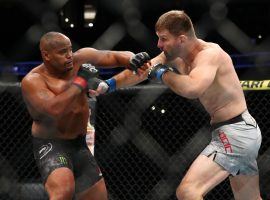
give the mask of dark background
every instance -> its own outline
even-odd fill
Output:
[[[128,50],[135,52],[148,51],[151,56],[158,54],[160,50],[156,47],[157,37],[154,30],[155,21],[163,13],[172,9],[183,9],[189,14],[193,21],[199,38],[218,43],[222,47],[231,55],[240,79],[269,79],[270,39],[269,25],[270,17],[270,0],[228,0],[224,1],[212,0],[136,0],[99,0],[95,1],[71,0],[0,0],[0,92],[0,131],[1,135],[0,156],[0,199],[5,199],[2,194],[29,196],[28,200],[43,194],[43,189],[33,188],[42,184],[28,185],[36,182],[40,183],[39,174],[31,153],[31,140],[30,127],[32,121],[21,98],[19,83],[14,85],[10,83],[2,85],[3,81],[19,81],[27,71],[41,62],[38,46],[40,36],[49,31],[60,31],[71,38],[75,50],[83,47],[90,46],[99,49]],[[96,112],[96,155],[101,167],[111,195],[116,199],[157,199],[164,194],[172,194],[167,199],[175,199],[175,189],[185,171],[200,150],[204,145],[200,137],[193,141],[196,131],[208,123],[208,119],[195,102],[183,99],[175,94],[165,92],[160,88],[153,88],[147,89],[126,89],[110,96],[100,97]],[[246,91],[246,95],[251,114],[256,118],[262,130],[263,142],[258,160],[260,169],[262,195],[264,199],[269,199],[269,110],[269,91]],[[97,7],[97,14],[93,28],[85,28],[83,20],[83,6],[87,3],[91,3]],[[209,194],[209,199],[231,199],[232,195],[227,181]],[[6,183],[12,187],[3,192],[3,181],[2,177],[6,177]],[[68,16],[75,26],[71,28],[63,20]],[[164,107],[167,111],[165,115],[159,115],[158,110]],[[157,187],[159,183],[164,183],[166,187],[161,190]],[[155,100],[155,94],[160,90],[162,95]],[[156,105],[157,110],[151,111],[151,105]],[[184,145],[184,141],[191,141],[189,145]],[[116,71],[109,71],[108,76],[112,75]],[[165,153],[170,157],[161,157]],[[7,161],[8,165],[1,161]],[[15,185],[11,180],[15,179]],[[24,189],[29,186],[29,190]]]
[[[184,9],[193,21],[198,37],[209,41],[217,43],[231,55],[236,66],[240,78],[249,79],[267,79],[269,76],[268,68],[269,62],[270,36],[269,28],[270,14],[270,0],[221,0],[217,1],[211,0],[204,1],[194,0],[98,0],[68,0],[29,0],[25,1],[19,0],[0,0],[0,19],[1,31],[0,46],[0,61],[6,63],[37,61],[41,61],[38,45],[41,35],[49,31],[59,31],[65,34],[71,38],[75,50],[82,47],[91,46],[98,49],[129,50],[135,52],[147,51],[152,56],[158,55],[159,50],[156,46],[157,38],[155,34],[154,26],[156,21],[161,14],[172,9]],[[84,28],[83,9],[85,4],[91,4],[96,8],[97,14],[92,28]],[[63,22],[65,17],[69,17],[75,27],[70,28],[68,23]],[[28,64],[19,67],[26,67],[31,68],[37,64]]]

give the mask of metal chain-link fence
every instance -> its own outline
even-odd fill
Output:
[[[109,192],[110,200],[176,200],[175,193],[176,188],[191,163],[210,140],[209,125],[209,117],[199,103],[195,100],[188,100],[176,95],[164,86],[158,85],[148,85],[122,89],[117,92],[98,97],[95,108],[95,123],[96,135],[95,156],[102,170]],[[46,199],[46,197],[32,153],[31,134],[31,119],[23,102],[18,84],[10,85],[2,85],[0,87],[0,139],[0,199]],[[250,112],[256,119],[262,131],[263,140],[258,159],[260,171],[260,183],[263,199],[270,199],[270,171],[269,167],[270,159],[269,139],[270,113],[269,91],[250,91],[245,93]],[[205,199],[222,200],[233,199],[229,181],[225,181],[209,193]]]

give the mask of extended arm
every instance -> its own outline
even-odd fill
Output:
[[[130,58],[134,55],[132,52],[126,51],[115,51],[97,50],[93,48],[82,48],[74,53],[74,61],[79,65],[83,64],[88,62],[96,66],[103,67],[107,67],[111,68],[116,67],[125,67],[129,68],[130,64],[129,62]]]
[[[145,56],[145,58],[140,60],[142,61],[136,66],[134,66],[134,68],[137,67],[137,69],[141,69],[139,75],[133,73],[129,70],[125,70],[118,74],[113,77],[114,80],[115,78],[116,84],[116,88],[120,88],[130,86],[135,85],[147,79],[148,74],[150,66],[151,65],[155,63],[165,63],[165,57],[163,53],[161,53],[161,54],[157,56],[149,61],[150,57]],[[142,64],[143,62],[144,64],[144,65]]]
[[[105,81],[107,85],[107,86],[104,85],[104,81],[100,80],[95,82],[100,82],[99,86],[98,86],[96,91],[90,90],[92,91],[89,91],[90,96],[97,96],[106,92],[111,92],[115,90],[117,88],[124,87],[137,84],[137,83],[141,82],[147,78],[147,71],[149,64],[150,56],[145,52],[141,52],[136,54],[135,54],[129,58],[129,65],[127,68],[130,70],[125,70],[117,75]]]

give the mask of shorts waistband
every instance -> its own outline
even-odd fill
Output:
[[[38,142],[49,142],[53,141],[64,144],[69,145],[69,144],[73,145],[77,143],[85,142],[86,140],[86,135],[80,135],[77,137],[73,139],[69,139],[57,138],[43,138],[37,137],[32,135],[32,140]]]
[[[242,112],[241,114],[228,120],[221,122],[215,123],[211,125],[211,129],[213,129],[213,130],[225,125],[232,124],[244,121],[243,117],[242,116]]]

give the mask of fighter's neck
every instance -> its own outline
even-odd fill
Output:
[[[183,59],[184,63],[185,62],[187,66],[191,66],[196,56],[203,48],[202,44],[201,43],[198,39],[195,39],[194,41],[189,44],[189,47],[187,52],[184,58]]]

